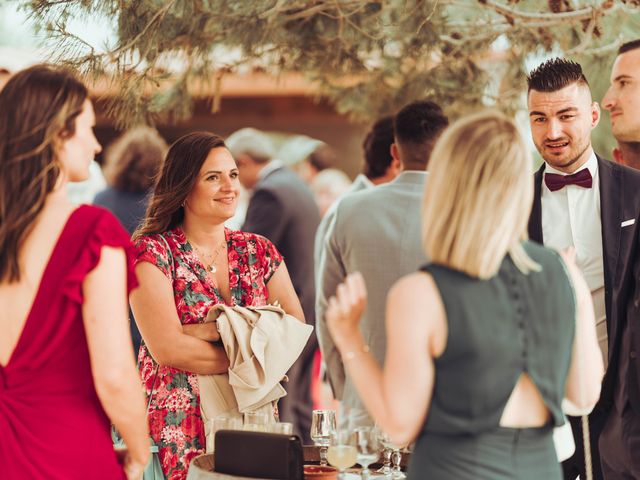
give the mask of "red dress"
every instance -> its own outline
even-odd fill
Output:
[[[184,480],[187,474],[189,463],[197,455],[204,453],[205,437],[200,411],[199,387],[196,375],[173,367],[164,366],[159,368],[153,387],[154,393],[149,411],[150,433],[158,447],[163,470],[168,480]],[[137,262],[149,262],[158,267],[172,283],[176,310],[183,325],[202,322],[213,304],[224,303],[224,299],[196,255],[180,227],[164,233],[142,237],[137,243],[138,253]],[[282,257],[273,244],[265,238],[255,234],[225,229],[228,252],[229,282],[232,304],[244,306],[260,306],[267,304],[268,294],[267,283],[282,261]],[[157,365],[149,353],[143,340],[138,357],[143,384],[148,396],[151,391]]]
[[[17,344],[6,366],[0,366],[0,478],[8,480],[124,479],[124,474],[116,459],[110,435],[110,423],[96,395],[82,315],[83,294],[82,283],[87,274],[97,266],[103,246],[122,247],[128,254],[128,291],[138,285],[133,270],[133,251],[127,234],[116,219],[106,210],[90,206],[80,206],[70,216],[59,237],[43,274],[39,287]]]

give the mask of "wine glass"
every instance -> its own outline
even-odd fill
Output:
[[[392,444],[390,444],[393,451],[391,455],[391,459],[393,462],[393,467],[391,470],[391,478],[394,480],[400,480],[407,477],[403,472],[400,466],[400,462],[402,459],[402,452],[399,451],[407,446],[405,445]]]
[[[377,426],[376,427],[378,430],[380,441],[383,447],[382,453],[383,459],[383,466],[375,472],[382,474],[386,477],[391,475],[392,471],[391,464],[391,459],[394,446],[389,435]]]
[[[356,464],[357,460],[357,437],[354,431],[346,429],[341,429],[331,432],[330,439],[330,443],[327,454],[328,462],[339,469],[339,479],[345,479],[345,470],[350,467]]]
[[[356,429],[357,447],[358,452],[357,457],[357,463],[361,465],[363,468],[361,472],[361,479],[366,480],[370,478],[370,471],[368,466],[373,463],[379,458],[380,444],[380,440],[378,430],[374,427],[361,427]]]
[[[310,433],[310,437],[314,442],[314,444],[320,446],[320,466],[327,466],[327,448],[329,445],[331,432],[336,430],[336,423],[335,410],[313,410],[312,415],[312,421]]]

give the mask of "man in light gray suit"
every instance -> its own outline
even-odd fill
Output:
[[[386,295],[392,284],[401,277],[416,270],[426,261],[421,243],[420,218],[421,201],[427,174],[425,170],[434,143],[448,124],[448,120],[438,105],[429,101],[418,101],[405,106],[396,116],[394,124],[395,143],[391,147],[392,156],[400,161],[402,172],[394,181],[350,195],[342,200],[337,208],[334,219],[325,237],[325,254],[320,266],[318,296],[316,300],[317,333],[331,387],[336,398],[342,401],[343,414],[340,421],[344,425],[357,426],[373,424],[345,371],[342,360],[332,341],[324,318],[328,300],[348,273],[360,271],[365,279],[368,292],[366,309],[360,327],[371,352],[379,362],[383,362],[386,348],[385,319]]]
[[[318,276],[321,259],[324,255],[324,239],[329,227],[333,221],[338,206],[341,200],[348,195],[388,182],[396,178],[399,172],[400,166],[399,160],[391,156],[391,146],[394,142],[393,121],[393,116],[383,116],[375,122],[363,141],[364,161],[363,172],[356,177],[346,193],[333,203],[322,218],[316,233],[314,247],[314,261],[316,276]]]

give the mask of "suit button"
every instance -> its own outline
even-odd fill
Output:
[[[632,350],[630,353],[630,358],[634,359],[638,356],[637,355],[636,351]]]

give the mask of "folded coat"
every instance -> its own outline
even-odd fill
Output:
[[[207,421],[222,413],[237,414],[264,409],[270,411],[274,402],[287,394],[279,383],[286,378],[286,373],[301,353],[313,329],[311,325],[304,324],[277,306],[244,307],[219,304],[213,306],[208,313],[206,321],[217,321],[219,334],[230,362],[228,373],[213,375],[198,375],[202,416],[206,426]]]

